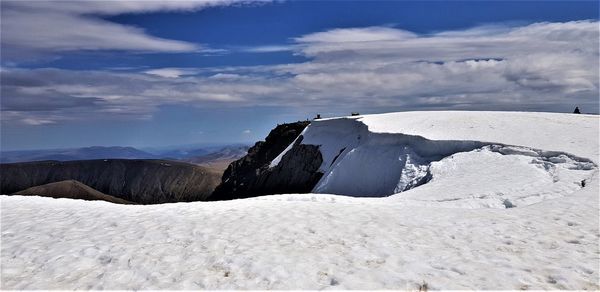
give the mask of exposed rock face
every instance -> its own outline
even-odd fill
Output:
[[[64,198],[88,200],[101,200],[114,203],[123,204],[131,204],[133,203],[113,196],[104,194],[80,182],[73,180],[66,180],[64,181],[56,182],[33,187],[14,193],[14,195],[31,196],[37,196],[59,198]]]
[[[292,149],[283,156],[281,161],[277,166],[268,169],[257,178],[256,186],[260,186],[260,193],[265,194],[302,193],[310,192],[319,180],[323,174],[318,171],[323,160],[318,146],[300,144],[302,136],[301,136],[294,145]]]
[[[67,180],[76,180],[102,193],[140,204],[148,204],[205,200],[219,183],[221,173],[216,171],[192,164],[162,160],[134,160],[108,159],[106,160],[91,160],[62,162],[54,161],[48,161],[6,164],[0,164],[0,190],[2,194],[11,194],[35,186]]]
[[[232,163],[225,172],[222,178],[222,182],[217,188],[209,200],[223,200],[252,197],[264,195],[283,193],[301,193],[310,192],[322,175],[318,170],[322,162],[322,158],[318,146],[300,144],[302,137],[298,139],[292,148],[282,158],[281,162],[273,168],[269,168],[270,162],[298,137],[302,131],[310,123],[306,121],[280,125],[273,129],[264,141],[257,142],[248,152],[246,156]]]

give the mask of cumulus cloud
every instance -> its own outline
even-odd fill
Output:
[[[150,52],[191,52],[205,50],[197,44],[156,37],[148,34],[140,28],[111,22],[100,17],[131,13],[143,13],[163,11],[188,11],[201,9],[206,7],[233,4],[233,0],[172,1],[49,1],[7,0],[1,2],[1,41],[3,52],[3,58],[16,58],[49,53],[80,50],[124,50]]]
[[[466,30],[420,35],[394,28],[337,29],[298,37],[292,45],[294,51],[311,59],[301,63],[261,66],[209,68],[159,68],[131,73],[96,71],[77,71],[53,69],[1,69],[3,119],[26,123],[28,118],[57,122],[79,118],[118,116],[130,118],[148,118],[162,105],[187,105],[203,107],[277,106],[298,109],[335,109],[345,112],[357,110],[361,112],[395,110],[444,109],[568,111],[578,105],[588,112],[598,112],[599,78],[598,21],[575,21],[563,23],[537,23],[520,27],[487,26]]]

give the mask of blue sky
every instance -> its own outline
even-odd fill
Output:
[[[586,112],[598,113],[598,2],[521,1],[465,2],[452,1],[418,2],[399,1],[249,2],[222,1],[184,2],[140,1],[135,2],[95,1],[82,2],[2,1],[2,141],[2,150],[72,147],[96,145],[126,145],[142,147],[196,143],[253,142],[262,138],[278,123],[310,118],[317,113],[327,116],[345,115],[352,111],[371,113],[408,110],[523,110],[565,112],[578,105]]]

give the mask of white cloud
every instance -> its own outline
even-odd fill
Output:
[[[299,52],[310,57],[318,58],[355,60],[359,58],[383,60],[387,58],[397,61],[429,60],[434,61],[451,61],[465,59],[499,57],[508,57],[539,52],[558,52],[572,50],[576,48],[592,53],[597,52],[598,28],[598,21],[575,21],[563,23],[538,23],[521,27],[514,27],[486,26],[460,31],[441,32],[436,34],[412,37],[410,32],[398,29],[386,28],[385,38],[379,32],[382,28],[366,28],[355,34],[355,29],[339,29],[307,35],[296,39],[299,43]],[[351,41],[344,40],[344,36],[352,35]],[[396,30],[395,34],[389,30]]]
[[[247,129],[242,132],[244,134],[250,134],[251,132],[251,130]]]
[[[570,111],[577,104],[587,112],[598,112],[599,78],[598,21],[577,21],[564,23],[540,23],[518,27],[487,27],[428,35],[418,35],[390,28],[351,29],[347,32],[340,29],[299,37],[295,51],[312,59],[303,63],[262,66],[211,68],[161,68],[134,73],[95,71],[76,71],[52,69],[1,69],[3,121],[27,118],[54,121],[101,117],[149,118],[162,105],[185,105],[203,107],[275,106],[292,108],[296,111],[310,111],[314,109],[343,112],[357,111],[361,112],[428,109],[450,109]],[[352,43],[339,37],[351,34]]]
[[[41,125],[53,124],[56,123],[55,121],[51,120],[44,119],[28,118],[24,118],[26,119],[22,119],[22,121],[24,124],[36,126]]]
[[[146,74],[148,74],[162,77],[167,78],[177,78],[186,75],[191,75],[195,73],[195,70],[178,68],[160,68],[158,69],[154,69],[145,71]]]
[[[291,51],[295,49],[295,45],[266,45],[264,46],[260,46],[244,48],[243,48],[239,50],[243,52],[256,53],[269,53],[278,52]]]
[[[301,43],[341,43],[364,42],[374,42],[399,41],[416,38],[416,34],[408,31],[386,27],[368,27],[364,28],[357,28],[335,29],[323,32],[312,33],[295,39],[296,42]]]
[[[280,66],[277,71],[282,74],[292,74],[295,85],[310,92],[319,100],[328,99],[333,100],[342,96],[347,100],[360,104],[366,101],[373,104],[417,107],[433,105],[437,102],[439,106],[459,106],[477,108],[493,108],[493,104],[516,109],[537,104],[537,109],[558,110],[560,105],[581,103],[594,106],[592,110],[598,112],[598,36],[599,30],[597,21],[575,21],[563,23],[538,23],[520,27],[486,26],[465,30],[416,36],[402,30],[389,28],[339,29],[311,34],[295,39],[299,42],[296,48],[299,53],[315,60],[297,65]]]
[[[237,74],[222,73],[218,73],[209,77],[210,79],[215,80],[239,80],[244,78],[244,76]]]
[[[192,52],[206,49],[197,44],[151,36],[141,29],[136,27],[114,23],[103,19],[99,16],[119,15],[125,13],[143,13],[165,11],[190,11],[212,6],[229,5],[236,2],[231,0],[175,1],[48,1],[7,0],[1,2],[1,40],[4,59],[40,54],[64,51],[85,50],[123,50],[153,52]]]

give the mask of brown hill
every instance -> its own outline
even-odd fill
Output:
[[[64,180],[66,181],[55,182],[33,187],[17,192],[11,195],[36,196],[59,198],[64,198],[88,200],[101,200],[121,204],[132,204],[132,202],[108,195],[100,192],[82,183],[75,180]]]
[[[222,159],[218,160],[214,160],[206,162],[198,162],[200,163],[190,162],[190,163],[205,167],[213,170],[218,171],[222,174],[232,162],[236,161],[238,159]]]

